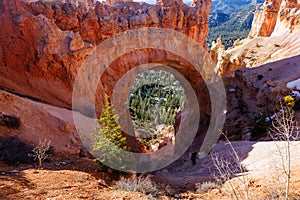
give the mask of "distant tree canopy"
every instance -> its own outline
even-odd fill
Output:
[[[169,125],[173,125],[175,121],[175,117],[180,108],[184,105],[185,96],[183,88],[173,75],[167,72],[159,70],[150,70],[138,75],[134,84],[128,96],[127,103],[136,130],[143,132],[154,132],[156,125],[165,124]]]
[[[207,39],[207,45],[209,49],[213,41],[217,41],[217,38],[222,37],[223,44],[227,48],[233,45],[235,40],[239,39],[243,39],[247,37],[251,28],[254,15],[256,8],[253,4],[235,12],[228,13],[221,11],[211,12],[209,20],[209,33]]]

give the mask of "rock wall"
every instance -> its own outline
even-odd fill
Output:
[[[72,113],[70,110],[60,108],[40,103],[0,90],[0,110],[1,108],[0,118],[1,122],[1,112],[20,120],[18,127],[12,127],[0,123],[0,137],[16,137],[25,142],[35,146],[38,144],[40,139],[42,140],[46,139],[51,141],[51,145],[54,149],[55,153],[65,153],[79,156],[80,149],[84,150],[84,148],[74,125]]]
[[[250,37],[259,36],[270,36],[272,33],[275,27],[277,20],[277,18],[280,7],[282,0],[266,0],[261,8],[260,7],[261,10],[256,11],[255,14],[253,21],[251,30],[249,34]]]
[[[260,10],[256,11],[252,25],[252,28],[249,34],[249,37],[279,35],[292,32],[295,30],[300,28],[300,14],[299,10],[300,8],[300,4],[299,0],[266,0]]]
[[[240,69],[235,72],[235,77],[228,77],[223,79],[227,90],[227,113],[224,131],[234,139],[250,139],[255,140],[258,136],[252,129],[257,122],[261,119],[264,121],[265,117],[273,115],[279,103],[285,95],[291,95],[291,90],[286,87],[288,82],[298,79],[300,74],[300,56],[296,56],[294,57],[263,65],[259,67],[251,69],[245,68]]]
[[[216,64],[216,71],[222,76],[233,76],[235,71],[240,68],[245,67],[251,68],[260,66],[264,64],[295,56],[300,54],[299,50],[300,46],[300,40],[299,36],[300,32],[300,2],[296,0],[289,1],[287,0],[266,0],[261,9],[256,11],[251,30],[249,34],[248,38],[235,42],[233,46],[226,50],[225,51],[223,46],[217,43],[212,46],[211,52],[212,58]]]
[[[212,46],[210,50],[210,56],[213,61],[215,64],[215,70],[221,77],[230,76],[234,74],[235,70],[236,70],[246,65],[244,60],[245,58],[245,52],[242,52],[236,55],[233,55],[229,53],[229,52],[225,50],[225,46],[222,43],[222,39],[218,37],[217,42],[213,42]],[[233,45],[237,45],[240,41],[236,41]]]
[[[280,10],[277,17],[277,22],[273,32],[272,35],[273,36],[281,35],[287,33],[295,32],[296,30],[300,30],[300,1],[298,0],[292,0],[288,1],[282,1],[280,8]]]
[[[5,28],[0,29],[0,90],[6,91],[17,96],[22,96],[35,101],[27,107],[25,99],[15,110],[13,101],[2,98],[0,111],[15,115],[21,118],[21,129],[12,131],[5,129],[3,134],[10,135],[16,135],[22,139],[36,143],[37,134],[41,133],[42,137],[51,139],[58,151],[68,151],[69,146],[75,143],[72,148],[73,153],[82,147],[75,129],[74,124],[68,124],[71,116],[71,112],[63,108],[72,109],[72,91],[76,76],[84,61],[96,48],[99,44],[118,34],[128,30],[133,30],[146,27],[172,29],[184,34],[195,41],[201,47],[206,50],[206,38],[208,31],[208,17],[211,4],[211,0],[202,1],[198,0],[193,1],[193,7],[186,6],[181,0],[172,1],[168,0],[158,1],[156,5],[150,5],[145,3],[112,1],[102,3],[93,1],[84,1],[85,3],[79,3],[75,0],[51,1],[35,1],[5,0],[0,2],[0,26]],[[191,63],[178,56],[160,49],[140,49],[120,56],[109,66],[100,81],[96,98],[96,105],[101,102],[104,91],[110,95],[119,79],[128,71],[140,65],[154,62],[168,65],[180,71],[188,80],[198,96],[198,101],[203,105],[210,110],[209,99],[203,93],[208,94],[206,86],[202,86],[203,80]],[[119,44],[104,47],[114,52],[108,56],[113,57]],[[168,42],[167,47],[185,49],[187,45],[179,46]],[[124,89],[119,95],[121,100],[128,96]],[[67,122],[59,118],[64,112],[68,114]],[[132,38],[132,40],[138,39],[142,48],[144,40],[138,38]],[[45,103],[41,112],[38,102]],[[43,109],[47,103],[55,106]],[[160,38],[163,42],[166,36],[162,34]],[[82,85],[84,90],[90,90],[86,86]],[[58,111],[48,113],[48,109]],[[98,115],[101,106],[97,106]],[[133,147],[136,141],[130,142]],[[199,51],[195,47],[192,51]],[[180,40],[173,43],[182,43]],[[75,137],[74,141],[68,140]],[[55,115],[59,111],[59,117]],[[31,123],[35,120],[39,123]],[[50,125],[46,124],[49,120]]]
[[[220,39],[211,46],[210,55],[216,65],[215,70],[223,77],[227,92],[227,115],[224,130],[234,139],[256,139],[257,135],[253,130],[254,125],[260,129],[256,122],[260,120],[263,113],[269,116],[273,114],[275,106],[283,96],[290,94],[290,90],[285,86],[289,81],[297,79],[300,75],[299,55],[300,44],[299,31],[300,21],[300,1],[294,0],[290,1],[286,0],[266,0],[261,9],[256,11],[249,37],[243,40],[235,42],[233,47],[226,50]]]
[[[13,92],[31,97],[44,102],[58,106],[67,108],[71,108],[71,96],[72,88],[76,74],[86,56],[100,43],[106,39],[116,34],[130,29],[134,29],[144,27],[158,27],[176,30],[187,35],[195,40],[205,48],[206,44],[206,37],[208,30],[208,18],[211,1],[194,1],[194,7],[190,7],[184,4],[180,0],[173,2],[174,1],[163,0],[156,5],[150,5],[145,3],[127,2],[117,2],[112,6],[98,2],[92,7],[83,4],[77,5],[69,2],[65,3],[54,1],[37,1],[28,3],[17,0],[5,0],[0,2],[0,26],[5,28],[0,29],[0,44],[1,48],[0,55],[0,87]]]

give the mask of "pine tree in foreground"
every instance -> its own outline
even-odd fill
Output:
[[[118,115],[114,115],[113,112],[114,110],[112,105],[110,104],[108,95],[105,95],[104,103],[100,119],[97,121],[101,126],[101,128],[95,127],[98,133],[94,135],[95,143],[93,146],[93,151],[100,151],[96,159],[97,162],[100,162],[121,170],[125,168],[124,161],[128,158],[124,154],[124,150],[126,151],[131,149],[126,145],[126,138],[122,134],[122,130],[118,122]]]

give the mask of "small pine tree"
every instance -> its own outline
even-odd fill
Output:
[[[104,104],[102,110],[101,116],[98,122],[102,128],[96,127],[98,134],[94,135],[95,140],[95,144],[93,146],[93,151],[99,151],[100,153],[96,159],[97,162],[100,162],[121,170],[125,167],[123,162],[126,158],[124,154],[122,154],[122,150],[131,150],[126,144],[126,137],[122,136],[122,131],[120,126],[118,123],[118,115],[113,115],[113,106],[110,104],[108,95],[105,95]]]

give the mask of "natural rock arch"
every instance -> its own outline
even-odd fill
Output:
[[[195,7],[189,7],[180,0],[174,1],[164,0],[156,5],[134,2],[118,2],[112,5],[92,1],[87,5],[83,4],[77,6],[69,1],[35,1],[5,0],[0,6],[1,13],[0,18],[0,27],[7,27],[0,32],[0,44],[2,48],[0,64],[0,85],[6,89],[23,95],[32,97],[46,103],[70,109],[72,105],[72,87],[78,71],[86,57],[102,42],[117,34],[130,30],[134,30],[145,27],[153,28],[154,27],[175,30],[188,36],[199,43],[204,49],[206,45],[206,38],[208,31],[208,17],[211,0],[201,1],[195,1]]]
[[[211,110],[217,111],[216,104],[219,100],[221,103],[225,103],[213,93],[210,87],[209,93],[207,86],[213,79],[215,74],[207,52],[196,42],[185,35],[177,32],[163,29],[151,28],[140,29],[123,33],[103,42],[97,48],[86,60],[86,61],[80,69],[77,75],[75,86],[73,93],[73,108],[82,112],[92,117],[96,116],[97,110],[99,116],[101,109],[101,103],[103,100],[104,93],[113,96],[114,89],[119,80],[129,71],[133,71],[133,73],[117,98],[122,99],[117,105],[117,107],[124,107],[130,86],[130,82],[133,82],[136,76],[141,71],[133,69],[143,65],[154,64],[149,69],[157,67],[157,65],[166,65],[172,69],[176,70],[190,85],[190,96],[186,95],[188,99],[187,107],[187,112],[183,121],[190,124],[190,126],[185,127],[190,134],[196,134],[198,130],[198,126],[200,122],[199,114],[202,120],[207,119],[207,116],[212,115]],[[207,128],[214,129],[217,123],[214,123]],[[159,67],[168,71],[167,67]],[[214,115],[223,115],[220,112]],[[210,98],[214,104],[210,104]],[[131,116],[127,112],[128,119]],[[194,139],[189,137],[190,142]],[[195,98],[191,98],[194,94]],[[198,118],[194,116],[198,114]]]
[[[202,67],[203,62],[207,62],[206,39],[208,28],[208,17],[211,0],[201,1],[194,1],[194,7],[187,6],[180,0],[173,1],[167,0],[162,0],[160,4],[150,5],[145,3],[125,2],[119,2],[113,5],[109,5],[98,2],[92,5],[79,5],[63,2],[4,0],[0,7],[0,26],[7,28],[0,31],[0,44],[2,48],[0,64],[0,86],[9,91],[43,102],[68,109],[72,109],[72,91],[75,84],[75,80],[86,59],[93,51],[97,51],[97,46],[106,43],[107,46],[101,50],[103,55],[106,51],[111,53],[103,60],[113,58],[120,59],[118,63],[110,63],[104,66],[103,70],[107,69],[102,79],[109,82],[104,85],[104,90],[110,91],[115,81],[130,68],[147,63],[158,63],[165,64],[176,69],[189,81],[197,95],[201,109],[201,113],[205,114],[210,109],[208,97],[203,93],[206,87],[203,80],[213,80],[214,73],[210,63],[205,63],[206,67]],[[131,37],[131,41],[138,41],[140,47],[116,56],[125,41],[107,43],[111,39],[116,39],[124,32],[136,34],[136,38]],[[94,105],[85,104],[77,109],[88,116],[90,109],[100,104],[101,95],[96,96],[97,101]],[[150,38],[147,44],[142,38],[148,37],[149,33],[159,29],[163,29],[156,38]],[[186,51],[182,56],[178,56],[173,50]],[[87,79],[92,79],[98,73],[90,73]],[[173,39],[180,34],[184,35],[185,39]],[[201,62],[201,69],[192,68]],[[164,50],[159,48],[160,44],[169,48]],[[83,90],[91,91],[90,88],[83,86]],[[191,53],[200,56],[194,56],[190,61]],[[160,42],[154,41],[150,39],[161,39]],[[189,39],[195,43],[190,44]],[[168,36],[168,32],[174,34]],[[146,29],[151,32],[142,31]],[[112,72],[114,76],[109,76]],[[95,98],[95,94],[90,97]]]

